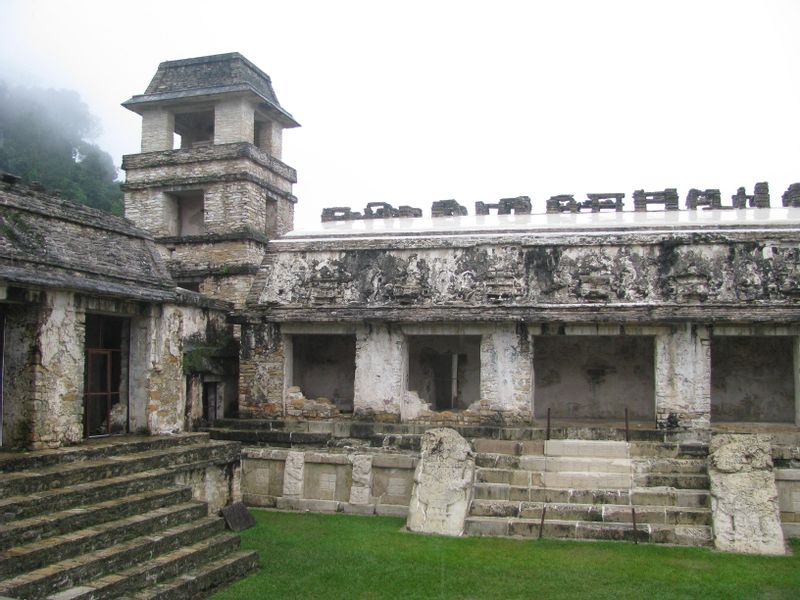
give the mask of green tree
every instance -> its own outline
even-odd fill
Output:
[[[48,189],[60,190],[63,196],[76,202],[119,215],[123,213],[122,191],[116,179],[117,171],[109,154],[89,141],[98,134],[98,124],[75,91],[16,87],[0,82],[0,170],[18,175],[28,182],[38,181]]]

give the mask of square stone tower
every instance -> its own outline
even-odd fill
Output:
[[[127,100],[122,105],[142,116],[141,153],[123,156],[125,204],[125,216],[153,234],[175,281],[182,287],[242,306],[262,259],[268,240],[292,229],[293,222],[295,170],[281,161],[282,129],[300,126],[291,115],[280,106],[268,75],[237,52],[161,63],[146,91]]]

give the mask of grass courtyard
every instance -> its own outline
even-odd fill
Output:
[[[566,599],[640,599],[644,598],[705,599],[800,599],[800,543],[793,542],[793,557],[759,557],[725,554],[703,549],[607,542],[572,542],[552,540],[525,540],[490,538],[444,538],[404,533],[404,519],[276,512],[253,510],[259,526],[243,532],[243,547],[257,550],[262,560],[259,572],[213,596],[214,600],[305,599],[501,599],[527,598]]]

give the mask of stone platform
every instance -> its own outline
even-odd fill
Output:
[[[651,424],[614,422],[552,421],[549,429],[545,426],[497,426],[454,424],[450,427],[467,440],[475,456],[475,468],[465,534],[586,539],[606,539],[708,546],[714,543],[707,467],[710,430],[699,437],[680,430],[658,429]],[[284,509],[406,516],[412,497],[414,473],[419,461],[422,434],[443,425],[439,423],[389,423],[338,418],[334,419],[220,420],[209,430],[213,438],[240,441],[243,445],[243,497],[249,505]],[[800,522],[800,488],[800,436],[795,429],[783,426],[772,433],[772,449],[784,531],[791,537]],[[731,424],[724,431],[747,426]]]

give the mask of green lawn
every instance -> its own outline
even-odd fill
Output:
[[[258,550],[262,566],[257,573],[214,596],[214,600],[303,599],[484,599],[540,598],[547,599],[591,599],[694,598],[701,599],[800,598],[800,543],[793,543],[794,557],[756,557],[718,553],[710,550],[610,542],[572,542],[552,540],[519,540],[495,538],[446,538],[411,534],[403,531],[404,520],[395,518],[252,511],[259,525],[243,533],[243,547]]]

